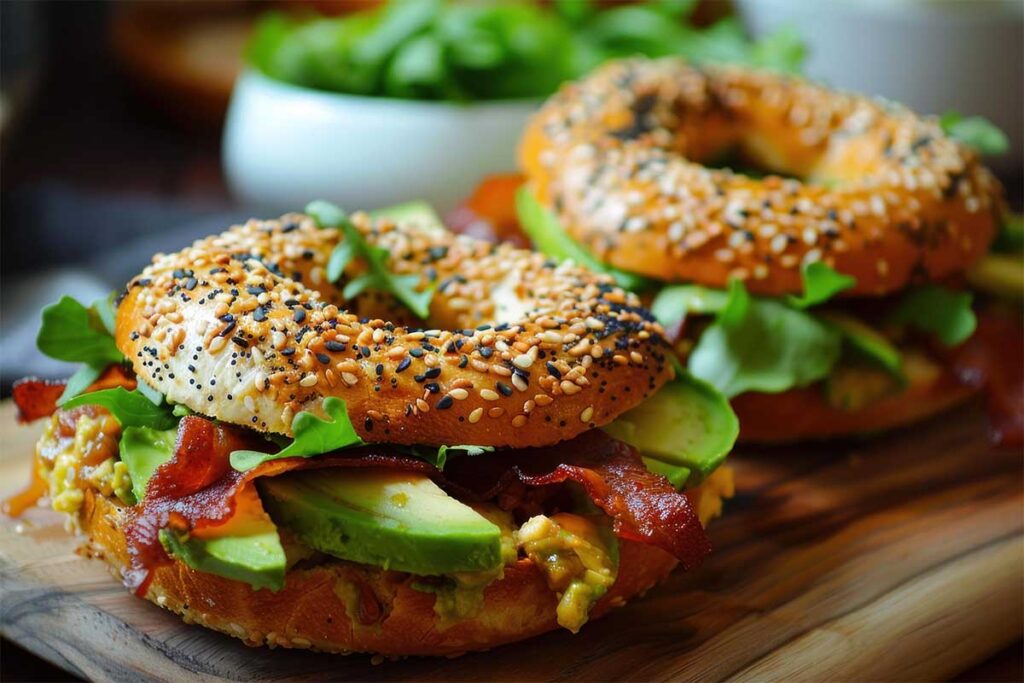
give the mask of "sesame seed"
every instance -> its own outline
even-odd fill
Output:
[[[472,411],[467,418],[470,423],[473,424],[477,423],[482,417],[484,411],[482,407],[478,407]]]

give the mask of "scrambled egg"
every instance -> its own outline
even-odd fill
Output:
[[[130,477],[126,465],[117,458],[117,445],[120,429],[114,417],[104,414],[93,416],[85,414],[79,416],[70,434],[58,414],[50,418],[36,447],[41,476],[47,483],[53,510],[69,514],[73,520],[83,503],[85,491],[92,489],[106,497],[115,496],[126,504],[133,502]]]
[[[702,525],[706,526],[712,520],[722,515],[724,500],[733,497],[735,493],[734,477],[732,468],[727,465],[722,465],[703,481],[700,486],[686,492],[693,506],[697,513]]]
[[[559,625],[575,633],[587,622],[591,608],[615,582],[618,565],[616,542],[609,528],[600,526],[591,519],[568,513],[560,513],[550,517],[539,515],[531,518],[525,522],[518,532],[519,545],[542,573],[549,587],[559,595],[557,618]]]

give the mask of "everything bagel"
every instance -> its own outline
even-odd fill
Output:
[[[410,314],[372,292],[346,303],[339,287],[327,281],[324,268],[343,234],[337,229],[320,229],[310,217],[294,214],[275,221],[251,221],[171,255],[160,255],[130,283],[117,311],[116,342],[141,378],[172,401],[217,419],[266,432],[290,434],[292,418],[302,410],[322,415],[325,397],[342,397],[354,426],[365,440],[404,444],[468,444],[519,447],[552,444],[606,423],[650,395],[672,375],[661,330],[633,295],[615,286],[609,278],[569,264],[560,265],[529,251],[494,245],[434,229],[355,215],[352,222],[370,244],[390,251],[389,268],[396,273],[421,275],[421,287],[436,287],[426,325],[426,330],[410,327]]]
[[[902,106],[835,91],[795,78],[734,67],[695,67],[675,58],[611,62],[579,82],[566,85],[532,120],[521,143],[521,164],[538,199],[557,214],[565,230],[606,264],[666,281],[683,280],[712,287],[725,287],[731,278],[743,280],[752,293],[774,296],[801,292],[801,265],[820,260],[858,281],[846,295],[881,295],[917,282],[940,280],[962,271],[986,251],[999,223],[1001,188],[973,152],[945,135],[935,119],[919,117]],[[730,152],[771,171],[806,180],[770,176],[762,179],[704,166]]]

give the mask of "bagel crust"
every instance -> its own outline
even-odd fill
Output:
[[[434,612],[435,595],[412,588],[416,577],[338,561],[289,570],[281,591],[255,590],[241,582],[193,570],[179,561],[158,568],[145,598],[195,623],[231,635],[253,646],[266,645],[344,653],[371,652],[386,655],[451,655],[494,647],[557,629],[556,610],[558,599],[532,561],[523,559],[505,567],[504,576],[485,588],[483,605],[476,616],[445,625]],[[617,579],[605,596],[591,608],[590,619],[597,618],[663,580],[678,562],[661,549],[622,539]],[[88,547],[92,555],[103,559],[118,573],[128,567],[128,551],[121,527],[122,507],[89,489],[79,514],[81,529],[90,536]]]
[[[442,329],[412,327],[411,313],[374,290],[347,302],[325,275],[326,264],[343,234],[337,229],[319,229],[311,218],[293,214],[274,221],[251,221],[171,255],[160,255],[130,284],[117,312],[116,341],[139,377],[168,398],[199,413],[264,432],[290,434],[292,420],[301,410],[322,416],[325,397],[343,398],[351,421],[364,440],[403,444],[469,444],[500,447],[542,446],[561,441],[608,422],[654,393],[673,374],[662,329],[641,306],[636,296],[615,286],[609,277],[506,245],[494,245],[438,229],[371,219],[356,213],[352,221],[370,245],[388,249],[390,271],[421,276],[420,287],[436,286],[425,325]],[[344,273],[342,280],[358,275],[358,261]]]
[[[609,63],[580,81],[566,85],[532,118],[520,147],[520,162],[538,199],[555,213],[569,234],[612,266],[667,281],[683,280],[722,289],[732,277],[745,281],[749,290],[763,296],[801,293],[801,265],[820,260],[858,281],[846,295],[881,295],[920,281],[940,280],[962,271],[984,254],[999,224],[1002,188],[971,150],[947,137],[935,119],[920,117],[902,106],[831,90],[797,78],[736,67],[694,67],[675,57],[656,60],[634,59]],[[803,181],[773,176],[760,179],[703,165],[731,153]]]

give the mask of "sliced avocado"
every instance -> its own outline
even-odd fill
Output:
[[[603,428],[609,434],[634,446],[646,457],[674,467],[682,467],[690,470],[686,483],[689,487],[696,485],[718,467],[732,448],[738,435],[739,427],[738,419],[726,399],[711,386],[683,371],[675,380],[666,384],[653,396]],[[683,475],[679,472],[667,473],[662,471],[675,484]]]
[[[500,528],[471,508],[448,496],[426,476],[414,473],[367,469],[363,470],[303,471],[260,480],[258,484],[263,500],[273,519],[288,528],[304,542],[319,551],[352,561],[422,575],[432,575],[492,569],[502,564]]]
[[[689,479],[692,471],[686,467],[668,464],[648,457],[643,457],[642,460],[649,471],[664,476],[677,490],[681,490],[685,488]]]
[[[971,268],[967,272],[968,282],[977,289],[997,296],[1018,301],[1024,299],[1024,259],[1018,254],[1001,254],[989,253]]]
[[[121,460],[125,463],[132,482],[132,490],[137,500],[141,501],[145,494],[146,486],[158,467],[172,458],[177,433],[177,429],[159,430],[147,427],[128,427],[123,430],[119,447]]]
[[[370,215],[375,218],[387,218],[396,222],[412,222],[426,228],[445,229],[444,223],[433,208],[428,203],[421,201],[412,201],[371,211]]]
[[[817,315],[840,331],[845,342],[862,356],[883,368],[894,377],[902,381],[903,377],[903,361],[901,352],[880,333],[856,317],[844,313],[832,311],[818,311]]]
[[[191,537],[183,538],[167,529],[161,530],[159,539],[169,553],[196,570],[248,583],[255,588],[268,588],[275,591],[283,588],[286,559],[276,527],[271,523],[263,532],[239,536],[232,535],[207,539]]]
[[[280,589],[283,585],[286,566],[286,557],[275,525],[263,510],[257,499],[244,506],[250,513],[216,530],[216,535],[182,537],[167,530],[161,531],[160,538],[168,552],[196,570],[245,582],[256,588]],[[158,430],[146,427],[128,427],[123,430],[120,446],[120,457],[128,469],[136,499],[142,500],[149,481],[159,466],[172,458],[176,437],[176,429]]]
[[[516,206],[519,222],[537,250],[553,258],[561,260],[571,260],[592,270],[611,275],[621,287],[633,291],[639,291],[652,288],[656,283],[649,278],[612,267],[601,262],[565,232],[554,214],[538,202],[529,188],[524,185],[516,192]]]

